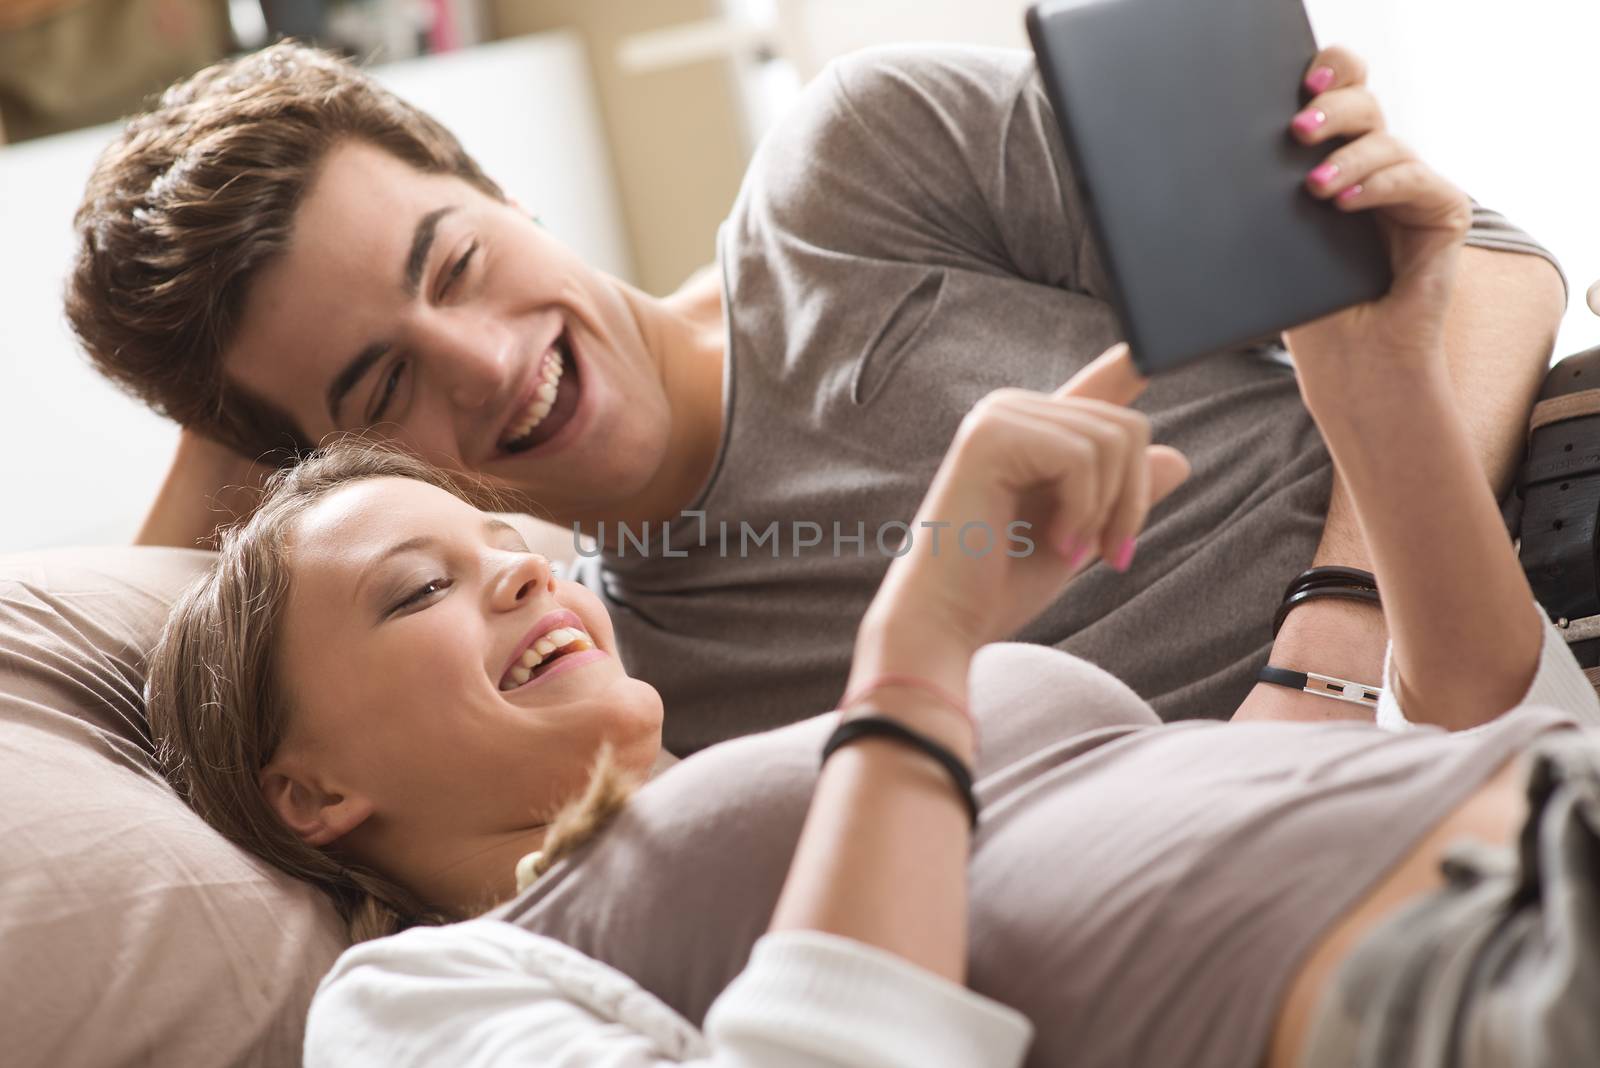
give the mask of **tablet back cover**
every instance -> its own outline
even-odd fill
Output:
[[[1318,49],[1301,0],[1059,0],[1030,8],[1027,26],[1115,292],[1114,300],[1137,364],[1149,374],[1203,355],[1247,346],[1354,303],[1378,298],[1388,290],[1392,274],[1375,218],[1344,213],[1306,192],[1305,176],[1341,142],[1305,147],[1291,137],[1289,122],[1307,98],[1301,82]]]

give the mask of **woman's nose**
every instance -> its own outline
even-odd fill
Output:
[[[502,611],[518,609],[543,596],[553,596],[555,589],[554,571],[549,558],[537,553],[519,553],[508,554],[499,574],[494,589],[495,607]]]

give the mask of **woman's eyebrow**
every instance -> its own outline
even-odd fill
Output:
[[[355,597],[359,598],[365,585],[388,559],[405,552],[431,547],[437,544],[438,540],[430,535],[417,535],[393,544],[373,556],[368,564],[363,567],[354,589]]]
[[[517,535],[519,539],[526,540],[520,530],[508,522],[495,517],[489,517],[484,524],[484,530],[486,534],[490,534],[502,532],[509,532]]]
[[[375,554],[363,568],[355,586],[355,594],[358,598],[363,587],[382,564],[394,556],[405,552],[433,547],[438,544],[438,539],[431,535],[416,535],[397,542]],[[515,526],[491,515],[484,520],[482,528],[485,534],[508,532],[515,534],[526,543],[521,533]]]

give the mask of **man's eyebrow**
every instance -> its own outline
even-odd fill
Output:
[[[447,205],[423,215],[416,226],[405,267],[403,286],[408,297],[414,297],[420,286],[422,273],[435,238],[438,223],[442,217],[455,209]]]
[[[356,583],[355,594],[358,599],[363,587],[383,563],[395,556],[405,552],[432,547],[438,543],[438,539],[430,535],[416,535],[392,544],[372,557],[370,562],[364,567]],[[490,516],[483,521],[482,528],[485,534],[491,534],[507,531],[517,534],[520,539],[523,535],[516,527],[498,518]]]
[[[368,370],[388,352],[391,346],[386,342],[375,342],[367,346],[339,371],[328,389],[326,397],[327,409],[335,427],[340,425],[340,408],[344,399],[366,374]]]
[[[435,239],[439,221],[455,209],[450,205],[429,212],[420,219],[415,228],[403,272],[402,285],[408,298],[414,298],[420,287],[422,274]],[[326,395],[326,404],[331,420],[336,427],[340,424],[340,409],[345,398],[371,367],[389,351],[390,345],[385,342],[375,342],[367,346],[343,367],[330,385]]]

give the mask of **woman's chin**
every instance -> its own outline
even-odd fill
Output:
[[[648,684],[636,679],[628,678],[626,720],[617,724],[619,729],[611,736],[618,757],[629,770],[647,776],[655,764],[662,747],[663,705],[657,691]]]

